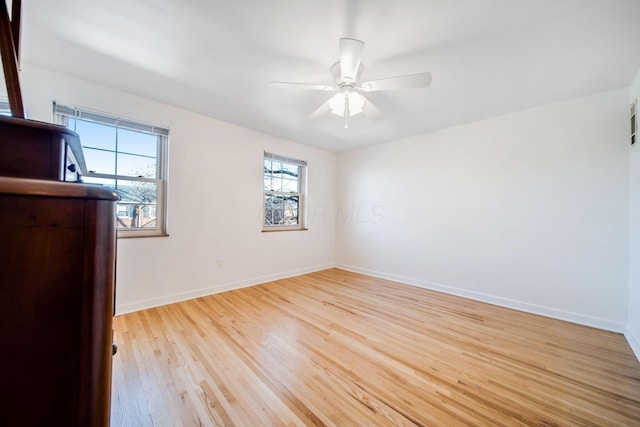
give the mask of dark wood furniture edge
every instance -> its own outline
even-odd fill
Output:
[[[0,177],[0,194],[10,194],[36,196],[82,198],[98,200],[106,200],[115,201],[119,200],[119,196],[113,189],[92,184],[84,184],[55,181],[5,177]]]
[[[12,3],[11,26],[15,54],[18,67],[20,63],[20,54],[21,32],[21,0],[13,0]]]
[[[12,34],[13,30],[11,21],[9,17],[6,0],[2,0],[2,4],[0,4],[0,52],[9,101],[12,116],[23,118],[25,117],[25,113],[19,79],[19,73],[18,56],[15,49],[16,45]],[[20,8],[20,2],[18,2],[16,7]]]
[[[41,131],[58,134],[62,135],[69,146],[77,162],[77,166],[79,167],[81,174],[85,175],[87,173],[85,160],[79,135],[75,132],[65,126],[29,119],[0,115],[0,124],[5,123],[11,125],[30,128]]]

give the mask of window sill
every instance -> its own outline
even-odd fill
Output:
[[[139,235],[131,234],[128,233],[123,235],[118,234],[117,237],[119,239],[123,239],[144,238],[153,238],[164,237],[168,237],[171,235],[167,234],[143,234]]]
[[[308,231],[308,228],[281,228],[267,229],[263,228],[262,231],[264,233],[281,232],[300,231]]]

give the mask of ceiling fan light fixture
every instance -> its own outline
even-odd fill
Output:
[[[352,91],[347,93],[339,92],[337,93],[330,99],[329,104],[330,109],[333,114],[344,117],[347,105],[348,103],[348,116],[353,116],[362,112],[364,104],[364,100],[361,95],[356,92]]]

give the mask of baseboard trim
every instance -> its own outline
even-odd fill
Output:
[[[339,268],[344,270],[367,275],[440,292],[530,313],[624,334],[636,356],[640,361],[640,341],[635,333],[627,328],[623,323],[580,314],[502,297],[467,290],[436,283],[354,266],[339,264],[324,264],[284,272],[256,277],[189,291],[118,305],[116,309],[116,315],[120,315],[224,292],[257,285],[273,281],[333,268]]]
[[[638,336],[631,328],[627,328],[627,329],[624,335],[626,339],[639,362],[640,362],[640,340]]]
[[[336,268],[367,275],[440,292],[521,311],[592,327],[609,331],[620,333],[624,333],[627,326],[623,323],[562,310],[497,296],[467,290],[449,286],[438,283],[415,279],[403,276],[347,265],[338,264]]]
[[[116,315],[120,315],[183,301],[233,290],[244,288],[291,277],[315,272],[335,267],[334,263],[314,266],[279,273],[261,276],[217,285],[205,288],[162,296],[120,305],[116,306]]]

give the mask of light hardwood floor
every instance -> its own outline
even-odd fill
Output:
[[[194,425],[257,426],[287,425],[394,426],[523,425],[532,426],[640,426],[640,365],[622,335],[524,313],[336,269],[316,273],[115,317],[115,339],[120,347],[113,364],[112,426],[190,426]]]

